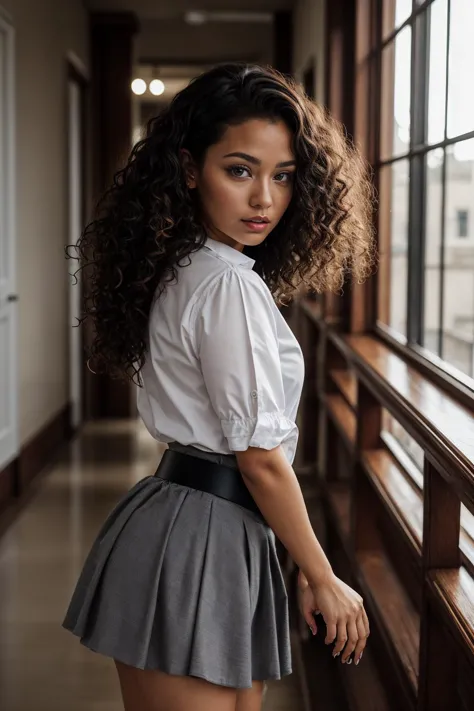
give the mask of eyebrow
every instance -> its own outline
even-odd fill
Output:
[[[224,156],[224,158],[231,157],[238,157],[256,165],[261,165],[261,161],[255,157],[248,154],[239,152],[234,152],[236,153],[231,153]],[[280,168],[294,166],[296,165],[296,161],[294,160],[278,163],[276,167]]]

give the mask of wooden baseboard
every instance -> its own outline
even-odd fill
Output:
[[[28,485],[44,468],[50,461],[51,457],[63,443],[69,439],[71,435],[71,407],[68,403],[64,408],[25,445],[20,452],[18,466],[18,483],[20,495]]]
[[[48,423],[27,443],[23,446],[17,458],[0,472],[0,536],[8,528],[35,491],[34,480],[38,479],[52,461],[62,445],[69,440],[73,433],[71,423],[71,406],[68,402],[57,414],[52,420]]]

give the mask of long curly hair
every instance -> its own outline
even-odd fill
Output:
[[[195,198],[187,186],[179,152],[187,148],[199,168],[204,164],[207,149],[221,139],[227,127],[256,118],[284,121],[292,133],[296,167],[293,195],[285,214],[266,240],[256,247],[244,247],[244,253],[255,260],[255,270],[267,284],[277,304],[285,304],[300,290],[319,292],[340,290],[349,271],[358,282],[368,275],[373,263],[372,205],[373,195],[366,164],[339,124],[323,109],[310,100],[299,85],[270,67],[233,63],[218,66],[192,80],[160,114],[148,121],[145,138],[135,145],[125,166],[115,174],[112,184],[99,201],[93,221],[88,224],[76,244],[66,247],[68,256],[80,260],[79,271],[85,270],[82,324],[87,318],[92,320],[94,335],[88,362],[96,370],[141,384],[140,372],[146,356],[149,312],[153,301],[177,275],[177,268],[190,254],[203,246],[206,239]]]

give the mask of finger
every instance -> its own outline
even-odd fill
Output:
[[[359,636],[359,640],[354,651],[354,658],[356,665],[360,660],[360,658],[365,648],[367,640],[366,632],[366,628],[364,620],[362,613],[361,613],[358,618],[356,623]]]
[[[366,631],[366,636],[368,637],[370,634],[370,626],[367,614],[364,607],[362,607],[362,614]]]
[[[312,611],[308,608],[304,608],[303,611],[303,615],[306,622],[310,628],[312,632],[313,635],[315,635],[317,631],[317,628]]]
[[[357,626],[355,620],[350,620],[347,625],[348,636],[348,640],[341,659],[342,663],[348,662],[349,664],[353,661],[349,658],[356,647],[359,637]]]
[[[337,629],[337,638],[335,646],[333,650],[333,657],[337,656],[342,652],[344,648],[348,638],[347,628],[347,624],[344,620],[344,622],[338,622]]]
[[[329,620],[324,617],[325,624],[326,622],[327,632],[325,642],[327,644],[331,644],[336,639],[337,629],[336,622],[333,620]]]

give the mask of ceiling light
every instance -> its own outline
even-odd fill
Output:
[[[162,95],[165,89],[165,85],[162,81],[158,79],[155,79],[150,82],[149,87],[150,92],[154,95],[158,96]]]
[[[204,24],[207,20],[207,13],[202,11],[190,11],[185,13],[185,20],[188,24],[195,25],[200,25]]]
[[[147,87],[146,83],[143,79],[139,78],[137,78],[132,82],[131,87],[133,92],[137,95],[141,95],[145,93]]]

